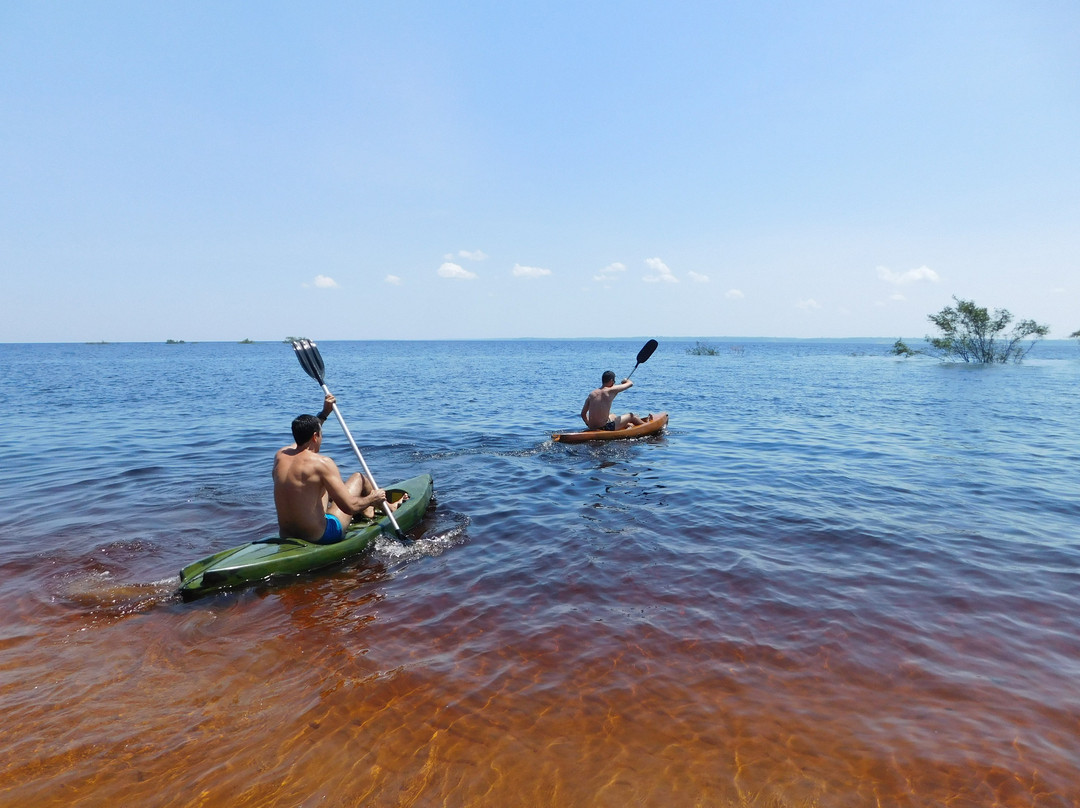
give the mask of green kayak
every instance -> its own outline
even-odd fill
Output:
[[[393,534],[393,529],[386,515],[379,514],[378,518],[353,520],[341,541],[329,544],[318,544],[298,539],[272,537],[251,542],[214,554],[181,569],[179,593],[187,601],[219,590],[244,586],[276,576],[294,575],[334,564],[363,551],[382,533]],[[421,520],[432,497],[433,483],[430,475],[423,474],[385,489],[392,503],[400,498],[403,492],[410,497],[393,512],[403,532],[410,529]]]

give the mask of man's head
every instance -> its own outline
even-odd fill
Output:
[[[602,375],[602,386],[612,386],[615,381],[615,375],[613,371],[607,369]]]
[[[291,427],[293,436],[297,446],[301,446],[307,443],[316,434],[321,434],[321,422],[315,415],[305,414],[299,416],[293,420]]]

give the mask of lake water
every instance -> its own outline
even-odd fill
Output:
[[[664,339],[615,409],[670,412],[667,431],[650,439],[570,446],[550,442],[550,431],[579,427],[578,410],[604,369],[629,374],[644,337],[635,341],[333,342],[321,343],[327,381],[380,486],[430,471],[438,500],[408,546],[386,538],[369,554],[319,573],[183,604],[174,594],[179,568],[202,556],[275,531],[269,468],[295,414],[318,411],[322,395],[285,344],[0,345],[0,716],[1,806],[1077,806],[1080,799],[1080,350],[1075,341],[1041,344],[1022,365],[976,367],[886,356],[888,343],[717,341],[718,356],[688,355],[692,343]],[[347,473],[359,466],[333,420],[323,447]]]

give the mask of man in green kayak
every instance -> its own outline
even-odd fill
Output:
[[[631,412],[616,416],[610,412],[615,396],[633,386],[633,382],[628,378],[618,385],[615,384],[615,373],[608,369],[602,375],[602,387],[593,390],[588,394],[580,414],[587,427],[594,430],[613,431],[642,424],[651,419],[651,414],[644,419]]]
[[[297,538],[319,543],[331,543],[342,539],[354,514],[373,518],[375,505],[395,511],[399,503],[388,503],[385,490],[374,487],[368,478],[356,472],[347,481],[343,480],[337,465],[329,456],[320,454],[322,439],[322,425],[333,411],[334,395],[327,394],[319,416],[300,415],[291,423],[295,443],[276,452],[273,468],[274,494],[280,537]]]

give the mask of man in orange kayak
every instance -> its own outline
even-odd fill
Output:
[[[392,504],[386,501],[386,492],[373,486],[368,478],[356,472],[345,482],[335,462],[328,456],[320,454],[323,424],[333,410],[334,396],[327,393],[319,416],[301,415],[292,422],[292,433],[296,443],[279,450],[275,456],[273,468],[274,496],[281,537],[297,538],[319,543],[332,543],[342,539],[354,514],[373,517],[375,505],[395,511],[402,500]]]
[[[602,374],[602,386],[590,392],[587,397],[580,413],[582,419],[590,429],[612,431],[642,424],[651,419],[651,415],[644,419],[637,416],[632,412],[617,416],[611,415],[610,411],[615,396],[633,386],[633,382],[628,378],[616,386],[614,371],[608,370]]]

